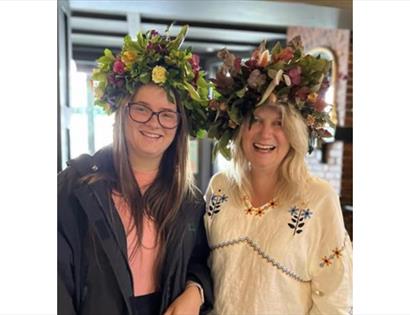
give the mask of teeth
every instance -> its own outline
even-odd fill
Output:
[[[160,135],[154,134],[147,132],[141,131],[141,132],[143,135],[148,137],[157,139],[161,137]]]
[[[272,151],[277,147],[274,145],[263,145],[255,143],[253,145],[255,149],[262,151]]]

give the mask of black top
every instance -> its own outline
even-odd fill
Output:
[[[141,314],[133,312],[132,296],[133,292],[131,272],[128,263],[125,233],[120,219],[111,198],[112,185],[106,180],[100,180],[90,184],[82,181],[81,177],[99,172],[115,177],[112,156],[112,147],[108,146],[97,152],[94,156],[83,155],[69,162],[67,168],[58,175],[58,314]],[[183,292],[187,279],[200,283],[204,290],[205,302],[201,309],[203,314],[211,309],[213,301],[211,277],[206,262],[209,251],[202,219],[205,207],[202,195],[198,189],[194,195],[187,195],[181,206],[167,246],[161,278],[161,291],[158,304],[159,313],[163,313],[176,297]]]

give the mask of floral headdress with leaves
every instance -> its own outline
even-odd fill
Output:
[[[175,99],[171,89],[178,91],[179,97],[187,115],[191,136],[203,137],[206,133],[205,129],[207,124],[206,115],[208,103],[208,92],[212,82],[205,80],[205,74],[199,67],[199,57],[191,53],[191,48],[185,49],[180,49],[188,30],[188,25],[184,25],[175,39],[171,39],[168,33],[169,27],[163,36],[153,29],[144,34],[139,32],[135,41],[129,35],[125,36],[122,50],[118,55],[114,55],[111,50],[105,48],[104,53],[97,61],[98,67],[93,70],[92,79],[94,83],[95,105],[101,106],[108,115],[116,111],[124,98],[133,94],[138,85],[152,82],[166,89],[169,100],[175,103]]]
[[[253,113],[256,108],[262,105],[267,101],[293,106],[300,112],[309,130],[309,154],[317,144],[318,145],[328,138],[332,138],[335,127],[330,118],[329,108],[324,99],[325,94],[329,86],[328,74],[330,67],[330,61],[304,54],[301,40],[299,36],[288,43],[283,49],[278,41],[270,52],[266,49],[266,41],[262,42],[246,62],[225,49],[218,52],[218,58],[223,59],[223,64],[218,70],[214,81],[218,95],[215,99],[210,102],[208,115],[209,125],[208,137],[217,140],[213,153],[214,157],[218,150],[225,158],[230,159],[231,155],[230,147],[231,141],[238,131],[240,126],[248,115]]]

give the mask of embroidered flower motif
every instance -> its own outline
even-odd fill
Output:
[[[332,251],[334,255],[336,258],[340,258],[342,255],[341,250],[337,248]]]
[[[325,256],[325,257],[322,258],[322,263],[327,266],[331,265],[331,263],[332,263],[330,259]]]
[[[303,215],[304,219],[312,218],[311,217],[312,213],[313,214],[309,209],[305,209],[307,210],[304,210]]]
[[[251,216],[252,212],[252,208],[247,208],[246,210],[245,208],[245,213],[248,214],[250,214]]]
[[[227,201],[228,197],[224,194],[225,195],[222,195],[221,199],[221,203]]]
[[[332,249],[332,254],[330,254],[327,258],[326,256],[322,258],[320,263],[319,266],[323,268],[325,266],[329,266],[335,258],[337,258],[339,259],[342,255],[343,257],[342,253],[346,245],[346,242],[348,238],[348,236],[347,232],[346,232],[343,244],[340,248],[338,247],[336,247],[333,251]]]
[[[297,214],[298,210],[296,207],[294,207],[289,210],[289,211],[292,216],[296,214]]]
[[[221,205],[222,203],[227,201],[229,197],[224,194],[221,195],[221,189],[218,189],[218,193],[214,194],[211,195],[209,207],[208,206],[207,212],[208,216],[212,216],[218,213],[221,209]]]
[[[254,215],[259,217],[263,216],[268,209],[277,207],[278,206],[278,202],[277,201],[273,199],[267,203],[260,207],[253,207],[248,197],[246,195],[242,198],[246,206],[245,211],[246,214],[250,214],[250,215],[254,214]]]
[[[291,216],[291,222],[287,224],[292,230],[293,228],[293,235],[298,234],[299,234],[304,230],[302,229],[305,224],[305,220],[310,219],[313,213],[308,209],[301,209],[295,206],[289,210],[289,212]]]

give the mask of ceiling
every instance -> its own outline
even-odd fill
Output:
[[[211,53],[224,47],[236,52],[246,52],[252,50],[261,41],[265,39],[271,42],[278,40],[284,42],[286,38],[286,31],[288,26],[301,26],[327,28],[340,28],[351,29],[352,22],[351,1],[303,1],[303,2],[291,0],[285,1],[234,1],[228,0],[194,1],[177,0],[159,1],[148,1],[68,0],[71,11],[71,41],[73,45],[73,54],[75,59],[95,60],[95,56],[99,55],[105,46],[114,49],[120,49],[123,38],[126,34],[135,35],[137,31],[145,31],[151,29],[164,30],[170,23],[175,22],[170,32],[171,36],[175,35],[183,24],[190,24],[190,29],[184,44],[192,47],[196,52],[204,54]]]
[[[285,0],[283,1],[290,2],[296,2],[309,4],[321,6],[327,6],[341,9],[348,10],[352,11],[353,4],[353,0],[301,0],[303,1],[295,0]],[[276,1],[278,0],[273,0]]]

